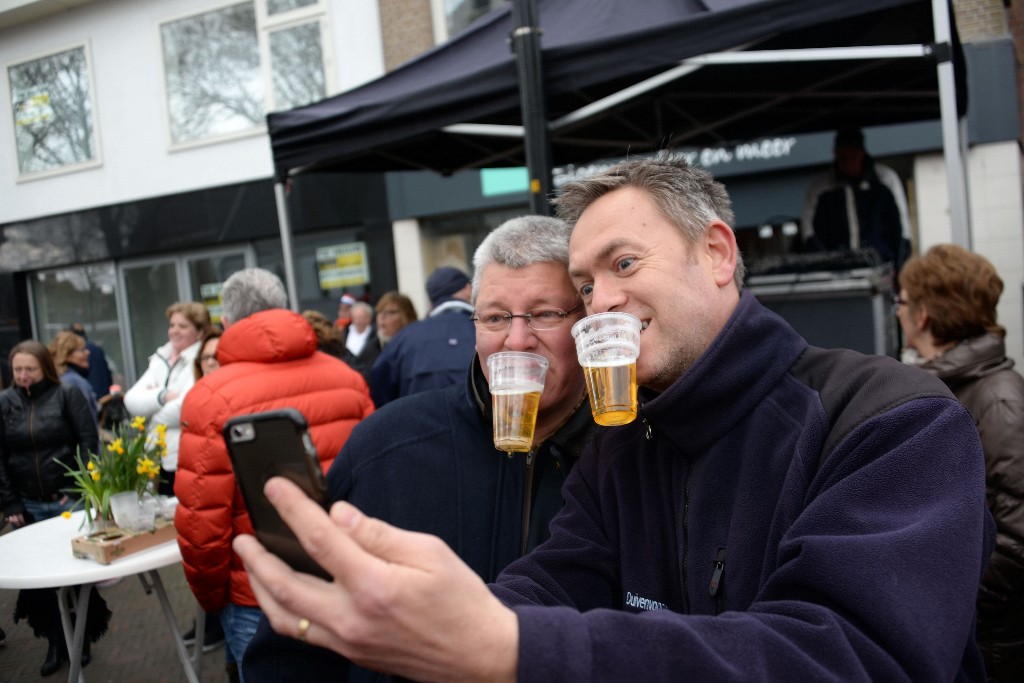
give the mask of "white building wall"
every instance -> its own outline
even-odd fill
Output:
[[[1024,202],[1022,198],[1022,162],[1020,148],[1015,140],[972,147],[968,156],[968,187],[972,234],[972,250],[991,260],[1004,282],[1004,291],[997,310],[999,323],[1007,329],[1006,343],[1008,356],[1015,360],[1018,369],[1024,370],[1024,222]],[[919,251],[923,252],[934,244],[952,241],[945,163],[941,153],[917,156],[914,174],[917,193]]]
[[[223,0],[98,0],[40,20],[0,30],[0,62],[2,66],[51,53],[87,41],[91,59],[102,166],[18,182],[9,91],[5,77],[0,77],[0,95],[4,104],[0,124],[0,224],[105,205],[272,177],[273,169],[269,138],[262,130],[241,138],[170,151],[158,23],[225,5]],[[377,0],[331,0],[329,14],[332,67],[328,68],[330,94],[342,92],[384,73]]]
[[[431,306],[425,290],[426,279],[423,238],[419,221],[415,219],[404,219],[392,222],[393,238],[399,291],[411,299],[419,317],[423,319],[430,310]]]

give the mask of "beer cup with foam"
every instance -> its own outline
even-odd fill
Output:
[[[499,352],[489,356],[487,360],[489,371],[489,385],[492,401],[494,444],[497,449],[506,452],[529,452],[532,448],[537,415],[547,369],[549,364],[546,358],[540,355],[526,352]]]
[[[576,344],[579,361],[584,371],[594,421],[603,426],[623,425],[633,421],[637,416],[636,379],[636,361],[638,356],[641,321],[630,314],[618,312],[605,312],[585,317],[574,325],[571,332]]]

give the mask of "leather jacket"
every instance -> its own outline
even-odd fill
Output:
[[[1004,338],[991,333],[964,341],[920,367],[941,378],[970,412],[978,428],[985,455],[988,506],[995,520],[997,529],[996,545],[982,580],[978,602],[977,639],[986,658],[989,681],[1020,680],[1024,672],[1024,378],[1013,368],[1014,362],[1005,355]]]
[[[81,447],[83,460],[88,458],[87,451],[95,451],[98,446],[98,434],[85,397],[78,389],[57,384],[45,379],[27,388],[13,386],[0,392],[0,502],[7,516],[24,513],[22,498],[46,502],[61,499],[63,490],[72,484],[61,462],[73,467],[75,452]]]

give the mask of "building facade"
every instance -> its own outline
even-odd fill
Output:
[[[283,256],[265,114],[335,95],[381,75],[458,31],[500,2],[490,0],[102,0],[0,2],[0,87],[9,106],[0,119],[0,353],[29,335],[45,341],[72,322],[84,322],[91,338],[104,346],[126,382],[132,381],[154,348],[166,338],[165,308],[176,299],[206,301],[216,317],[220,283],[240,266],[259,265],[283,274]],[[427,173],[298,175],[288,187],[298,310],[315,308],[331,316],[342,291],[373,301],[386,290],[398,289],[413,297],[421,315],[426,312],[425,277],[437,265],[468,267],[472,251],[490,228],[529,209],[524,174],[504,170],[461,173],[445,178]],[[968,117],[968,181],[973,247],[994,262],[1008,285],[1000,310],[1011,355],[1024,363],[1024,219],[1020,143],[1019,51],[1020,1],[1004,8],[1002,0],[957,0],[956,19],[970,62],[972,106]],[[741,243],[749,258],[786,249],[785,227],[800,212],[803,189],[831,156],[831,133],[756,141],[735,148],[686,151],[725,181],[734,198]],[[897,169],[907,184],[918,250],[951,239],[940,131],[936,121],[867,131],[870,152]],[[582,170],[557,168],[555,185]]]

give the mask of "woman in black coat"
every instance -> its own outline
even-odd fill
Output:
[[[0,393],[0,499],[5,519],[16,527],[57,516],[73,507],[77,501],[63,491],[70,483],[63,464],[74,467],[74,454],[80,450],[83,460],[98,449],[98,433],[85,396],[77,388],[61,385],[51,355],[44,345],[32,339],[16,344],[10,355],[14,384]],[[44,636],[49,640],[48,653],[40,672],[43,677],[55,673],[68,658],[57,602],[55,589],[21,590],[13,619],[27,618],[37,637]],[[89,645],[105,633],[111,615],[103,599],[97,594],[89,603],[82,664],[90,660]]]

